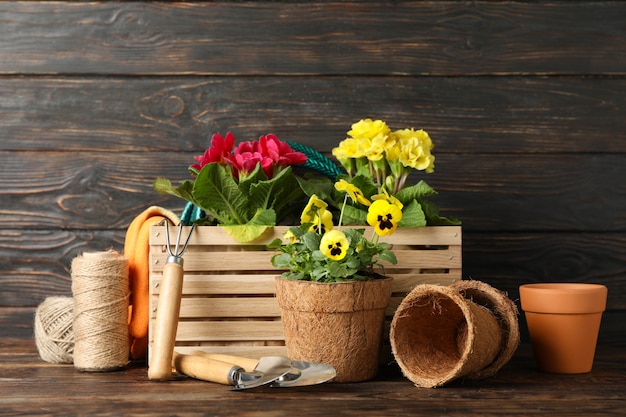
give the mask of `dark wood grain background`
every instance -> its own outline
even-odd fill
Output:
[[[239,140],[249,140],[271,131],[284,140],[298,141],[328,154],[353,123],[364,117],[385,119],[394,130],[411,126],[427,130],[435,142],[436,172],[424,178],[441,193],[436,200],[445,212],[464,220],[463,276],[486,281],[519,299],[518,286],[529,282],[570,281],[603,283],[609,287],[608,309],[603,320],[600,343],[626,345],[626,28],[626,2],[569,1],[557,2],[406,2],[402,1],[308,2],[24,2],[0,1],[0,330],[2,336],[31,337],[34,308],[49,295],[70,295],[70,260],[83,251],[122,248],[125,231],[132,218],[151,204],[181,210],[181,201],[156,195],[151,186],[155,176],[184,180],[193,156],[202,153],[212,133],[232,131]]]

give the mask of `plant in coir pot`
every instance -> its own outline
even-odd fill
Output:
[[[267,246],[279,252],[272,257],[272,263],[276,268],[288,270],[276,279],[276,297],[280,307],[286,346],[290,357],[295,359],[330,364],[336,369],[336,382],[355,382],[370,379],[375,376],[378,368],[386,308],[391,298],[391,278],[386,278],[380,261],[396,264],[396,257],[386,244],[379,242],[379,236],[392,234],[402,216],[401,208],[392,200],[383,195],[372,203],[364,198],[360,190],[344,181],[335,183],[336,189],[342,189],[355,202],[369,206],[367,220],[373,228],[372,236],[366,237],[364,228],[342,228],[341,215],[335,227],[326,203],[315,196],[311,197],[301,216],[302,225],[291,227],[283,240],[277,238]]]

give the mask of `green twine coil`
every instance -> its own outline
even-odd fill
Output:
[[[307,156],[307,161],[302,165],[306,168],[310,168],[323,174],[334,180],[339,175],[344,172],[331,160],[319,152],[305,145],[299,144],[301,143],[287,141],[293,150],[300,152]]]

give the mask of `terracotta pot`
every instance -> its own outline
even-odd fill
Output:
[[[539,284],[529,284],[520,286],[520,297],[522,309],[525,314],[536,361],[539,369],[547,372],[560,373],[585,373],[591,371],[593,363],[602,314],[605,309],[608,290],[604,285],[573,283],[543,283]]]
[[[391,299],[392,278],[338,283],[321,283],[306,281],[287,280],[279,277],[276,280],[276,297],[280,307],[286,346],[290,359],[329,364],[335,368],[337,374],[335,382],[357,382],[373,378],[378,370],[386,307]]]

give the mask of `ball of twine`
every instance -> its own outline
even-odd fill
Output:
[[[34,327],[35,339],[39,354],[42,360],[52,363],[72,363],[73,359],[74,344],[73,321],[73,308],[74,302],[71,297],[47,297],[38,307],[35,314]]]
[[[74,297],[74,366],[81,371],[99,372],[120,369],[128,363],[129,342],[128,325],[129,288],[128,281],[128,261],[115,251],[85,253],[75,258],[72,263],[72,290]]]

